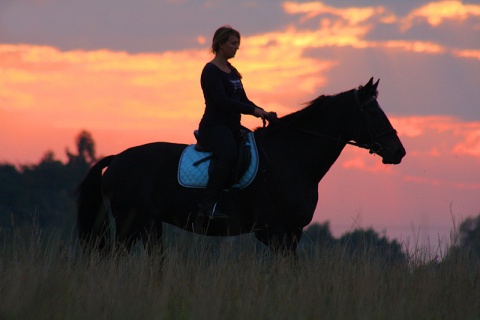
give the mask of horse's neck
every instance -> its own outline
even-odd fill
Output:
[[[284,166],[283,170],[293,170],[297,172],[302,172],[314,181],[318,183],[328,171],[338,158],[346,144],[339,139],[342,132],[337,128],[332,131],[315,134],[299,130],[294,127],[288,127],[288,125],[282,130],[278,130],[271,136],[266,133],[263,140],[263,143],[267,157],[267,161],[272,161],[272,159],[283,159],[279,162]],[[328,124],[328,119],[324,121]]]
[[[318,183],[329,170],[336,161],[345,147],[345,143],[331,139],[328,137],[319,137],[310,144],[304,145],[299,145],[296,152],[298,156],[296,163],[301,166],[301,169],[305,172],[307,172],[314,182]]]

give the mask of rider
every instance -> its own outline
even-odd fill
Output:
[[[247,114],[264,119],[268,117],[269,113],[257,106],[247,98],[241,80],[241,76],[237,69],[231,65],[228,60],[234,57],[240,45],[240,33],[228,25],[218,28],[213,36],[212,51],[216,56],[206,64],[202,71],[201,78],[201,85],[205,101],[205,110],[199,125],[199,138],[202,145],[216,156],[216,165],[210,173],[208,182],[200,205],[198,215],[213,218],[229,218],[226,214],[216,210],[216,205],[222,190],[225,188],[236,164],[241,125],[241,114]]]

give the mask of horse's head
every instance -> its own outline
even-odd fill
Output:
[[[367,84],[354,91],[356,102],[356,108],[358,108],[360,116],[356,126],[356,132],[353,138],[357,146],[369,149],[371,154],[377,154],[382,157],[383,164],[399,164],[406,153],[406,152],[398,136],[396,131],[392,126],[389,120],[377,102],[377,88],[379,80],[374,83],[372,77]]]

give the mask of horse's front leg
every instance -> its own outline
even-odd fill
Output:
[[[295,228],[286,230],[282,228],[269,228],[268,232],[256,234],[257,238],[269,247],[272,252],[285,256],[292,256],[296,258],[296,250],[302,234],[302,228]]]
[[[143,246],[147,251],[150,256],[154,249],[159,246],[160,252],[163,256],[164,246],[162,234],[162,225],[161,221],[151,221],[148,228],[143,228],[140,232],[138,236],[139,240],[141,240]]]

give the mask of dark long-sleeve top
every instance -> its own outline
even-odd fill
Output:
[[[203,91],[205,102],[205,109],[204,114],[200,123],[200,131],[203,126],[211,126],[220,124],[224,124],[233,130],[239,130],[241,118],[241,114],[252,114],[257,106],[248,99],[239,76],[233,70],[229,73],[224,72],[212,63],[207,63],[202,71],[201,78],[201,86]]]

